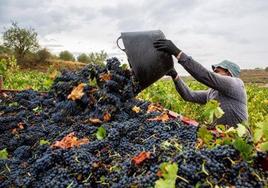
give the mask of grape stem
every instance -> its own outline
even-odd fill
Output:
[[[88,181],[92,175],[92,173],[90,173],[88,177],[83,181],[83,183],[87,183]]]
[[[189,181],[181,176],[177,175],[177,179],[178,178],[189,184]]]

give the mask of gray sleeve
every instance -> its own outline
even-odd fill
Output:
[[[197,62],[195,61],[190,57],[183,53],[182,53],[180,58],[178,62],[179,63],[198,81],[208,86],[209,87],[219,91],[227,95],[232,97],[236,96],[236,92],[237,88],[241,87],[241,83],[240,79],[228,76],[224,76],[207,70],[207,69]]]
[[[189,89],[189,87],[185,84],[181,78],[177,79],[179,80],[173,80],[174,83],[177,91],[184,100],[191,102],[193,102],[201,104],[205,104],[207,102],[207,98],[208,90],[197,91],[193,91]]]

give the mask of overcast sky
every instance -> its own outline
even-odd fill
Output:
[[[55,53],[57,53],[62,50],[68,50],[76,54],[87,52],[105,50],[111,56],[116,56],[121,59],[125,59],[125,54],[116,47],[116,39],[120,36],[120,32],[131,31],[152,30],[159,29],[163,31],[167,38],[172,40],[179,48],[208,68],[213,64],[221,61],[227,59],[239,64],[241,68],[254,68],[258,67],[263,68],[268,66],[268,0],[262,0],[171,0],[167,1],[145,0],[136,0],[132,1],[120,0],[43,0],[0,0],[0,31],[2,32],[11,25],[11,21],[17,21],[21,27],[33,27],[38,33],[40,44]],[[183,74],[182,68],[179,65],[177,68]]]

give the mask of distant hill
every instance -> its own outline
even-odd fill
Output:
[[[262,83],[267,84],[268,82],[268,71],[262,70],[248,69],[246,70],[242,70],[241,73],[241,79],[246,83]]]

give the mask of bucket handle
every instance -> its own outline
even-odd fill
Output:
[[[118,39],[116,41],[117,47],[121,50],[125,52],[125,49],[121,48],[118,43],[121,38],[122,40],[122,36],[118,37]]]

